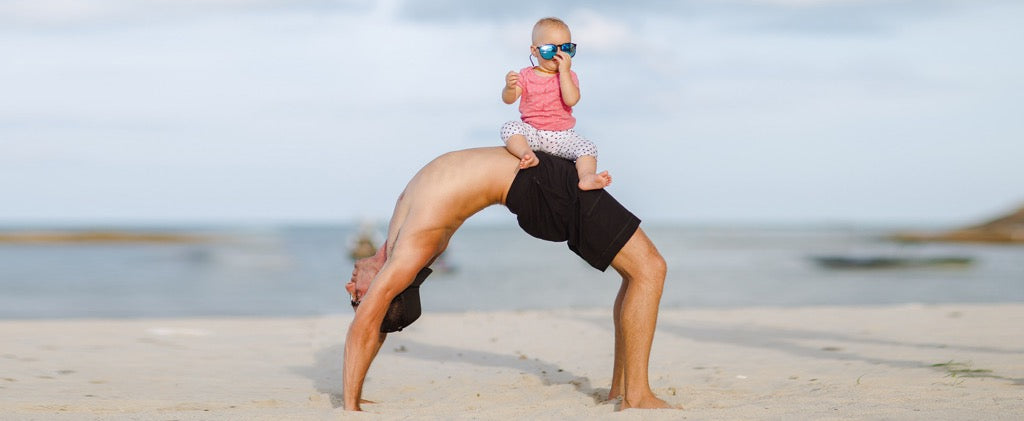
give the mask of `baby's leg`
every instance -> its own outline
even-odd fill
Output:
[[[508,141],[506,143],[506,147],[508,151],[520,159],[520,163],[519,167],[523,169],[538,165],[539,161],[529,146],[526,138],[522,135],[517,134],[509,137]]]
[[[526,168],[538,165],[538,161],[530,146],[526,135],[530,133],[532,127],[520,121],[509,121],[504,124],[501,129],[501,136],[506,145],[506,149],[515,156],[520,159],[520,168]]]
[[[578,187],[582,190],[594,190],[601,189],[608,186],[612,180],[607,171],[596,174],[597,149],[594,143],[580,135],[572,129],[562,132],[558,132],[560,136],[558,140],[561,145],[561,149],[567,152],[576,159],[576,166],[579,180]]]
[[[578,186],[580,190],[595,190],[604,188],[611,184],[612,179],[607,170],[600,173],[596,173],[596,156],[588,155],[578,157],[575,164],[578,173],[579,181]]]

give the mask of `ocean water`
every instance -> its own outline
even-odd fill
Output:
[[[213,235],[214,241],[188,244],[92,244],[50,245],[0,244],[0,318],[169,317],[247,315],[273,316],[330,314],[350,311],[345,288],[353,264],[347,253],[356,235],[356,228],[344,226],[310,226],[252,229],[176,229],[170,231]],[[1024,302],[1024,246],[948,244],[902,245],[883,240],[887,230],[855,228],[717,228],[644,225],[669,266],[662,306],[667,307],[802,306],[813,305],[878,305],[902,303]],[[424,311],[470,311],[610,307],[620,283],[614,269],[599,273],[569,251],[565,245],[533,239],[512,226],[466,226],[454,236],[444,257],[445,269],[436,271],[421,288]],[[811,257],[824,255],[863,257],[882,256],[964,256],[974,259],[971,265],[880,269],[831,269],[819,266]]]

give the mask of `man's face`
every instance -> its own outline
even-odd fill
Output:
[[[369,258],[360,259],[355,262],[351,278],[345,288],[350,294],[352,301],[356,302],[360,301],[365,294],[373,280],[383,265],[383,261],[370,256]]]

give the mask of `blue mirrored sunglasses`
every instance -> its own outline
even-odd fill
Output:
[[[552,59],[557,54],[558,48],[565,52],[571,57],[574,57],[577,44],[573,43],[566,43],[561,45],[547,44],[536,46],[539,54],[543,59],[548,60]]]

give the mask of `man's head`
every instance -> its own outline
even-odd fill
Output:
[[[400,331],[416,320],[421,314],[419,287],[432,272],[431,268],[423,268],[417,274],[410,286],[396,296],[391,302],[383,320],[380,331],[384,333]],[[354,266],[352,277],[346,287],[351,297],[351,304],[354,310],[359,306],[370,285],[384,263],[384,258],[374,257],[357,260]],[[378,256],[385,256],[381,252]]]
[[[355,262],[353,271],[350,280],[345,287],[349,294],[353,303],[358,303],[366,293],[373,280],[384,264],[386,257],[383,253],[378,253],[377,255],[366,258],[360,259]]]
[[[432,273],[432,269],[428,268],[423,268],[416,276],[411,285],[395,297],[390,304],[381,325],[380,332],[385,333],[400,331],[411,324],[418,319],[421,314],[421,308],[419,292],[419,287],[427,277]]]

